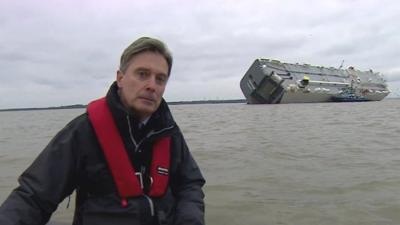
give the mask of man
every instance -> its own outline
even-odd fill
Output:
[[[133,225],[152,224],[199,225],[204,224],[204,207],[202,187],[205,182],[197,165],[190,153],[181,132],[173,119],[166,103],[162,97],[171,71],[172,57],[166,46],[157,39],[143,37],[134,42],[123,52],[115,81],[105,97],[90,103],[86,113],[77,117],[58,133],[33,163],[19,178],[19,186],[13,191],[0,208],[0,225],[35,224],[46,224],[60,202],[76,190],[76,205],[73,225],[129,224]]]

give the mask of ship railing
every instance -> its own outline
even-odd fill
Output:
[[[310,80],[309,82],[309,86],[310,84],[317,85],[321,85],[332,86],[347,87],[351,85],[350,83],[340,82],[323,81],[316,81]]]

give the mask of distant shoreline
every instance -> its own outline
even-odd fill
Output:
[[[216,104],[237,103],[246,103],[246,99],[235,99],[231,100],[206,100],[186,101],[182,101],[168,102],[168,105],[180,105],[201,104]],[[73,109],[86,108],[87,106],[88,105],[79,104],[75,104],[73,105],[62,106],[52,107],[44,107],[20,108],[0,109],[0,112],[15,111],[25,111],[44,110],[48,110],[69,109]],[[399,99],[399,97],[392,97],[388,98],[384,98],[387,100],[392,99]]]
[[[236,99],[232,100],[208,100],[188,101],[184,101],[168,102],[168,105],[178,105],[199,104],[215,104],[236,103],[246,103],[246,99]],[[62,106],[52,107],[41,107],[21,108],[0,109],[0,112],[13,111],[24,111],[43,110],[48,110],[69,109],[73,109],[86,108],[87,106],[88,105],[79,104],[75,104],[73,105]]]

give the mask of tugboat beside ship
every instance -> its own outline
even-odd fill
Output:
[[[240,83],[241,89],[246,99],[248,104],[266,104],[289,103],[335,102],[379,101],[386,97],[390,92],[384,79],[379,73],[371,70],[367,71],[360,71],[350,67],[347,69],[341,69],[330,67],[312,66],[308,64],[297,64],[283,63],[277,60],[263,59],[256,59],[245,74]]]

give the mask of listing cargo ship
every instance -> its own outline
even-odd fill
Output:
[[[346,102],[369,101],[379,101],[385,98],[390,92],[382,75],[371,70],[367,71],[361,71],[351,67],[345,69],[330,67],[314,66],[307,64],[298,64],[284,63],[277,60],[263,59],[256,59],[245,74],[240,83],[241,89],[246,99],[248,104],[266,104],[289,103],[305,103],[328,102]]]

